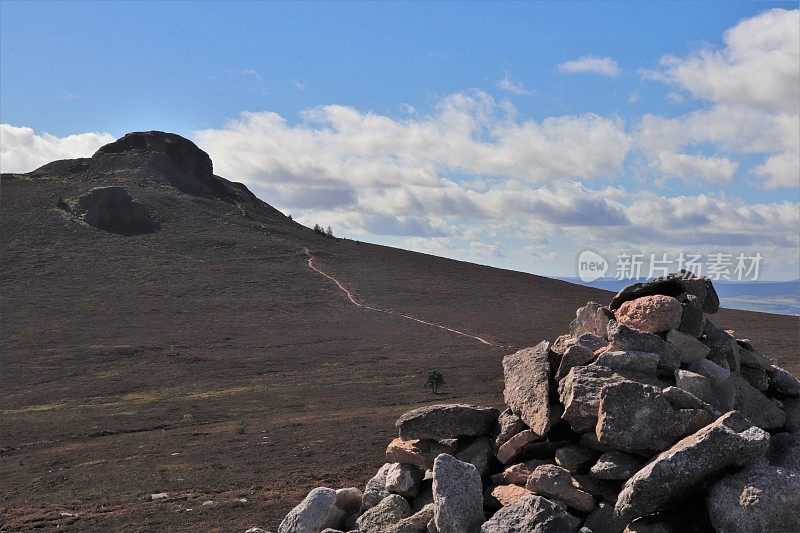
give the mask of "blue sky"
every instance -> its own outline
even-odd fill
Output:
[[[592,248],[612,261],[621,253],[764,253],[764,278],[798,278],[798,140],[798,61],[796,3],[740,2],[654,3],[257,3],[47,3],[3,1],[0,7],[0,114],[4,171],[27,171],[54,157],[88,156],[100,144],[129,131],[159,129],[189,136],[213,156],[218,173],[247,184],[263,199],[304,222],[330,224],[347,236],[494,265],[550,275],[574,275],[579,251]]]

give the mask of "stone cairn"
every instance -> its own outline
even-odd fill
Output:
[[[577,311],[568,334],[503,357],[505,410],[462,404],[434,405],[408,411],[396,423],[400,435],[387,446],[385,463],[364,488],[316,488],[279,524],[278,533],[357,531],[366,533],[635,532],[779,532],[800,531],[800,381],[774,364],[750,342],[715,326],[708,317],[719,309],[719,300],[710,280],[682,272],[623,288],[606,307],[592,301]]]

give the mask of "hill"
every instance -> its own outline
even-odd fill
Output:
[[[502,356],[517,348],[556,338],[587,300],[609,301],[611,293],[555,280],[342,239],[330,239],[292,221],[238,184],[214,175],[210,158],[189,141],[166,133],[132,133],[98,151],[92,158],[54,162],[26,175],[2,175],[0,299],[2,313],[0,473],[5,489],[0,496],[4,528],[14,531],[69,525],[78,530],[241,530],[257,525],[272,528],[314,485],[362,485],[381,463],[381,452],[394,431],[393,420],[402,412],[433,401],[502,405]],[[779,363],[797,375],[797,317],[722,310],[714,322],[756,342],[765,353],[780,355]],[[431,369],[440,370],[448,383],[436,399],[421,385]],[[122,191],[89,192],[97,187],[121,187]]]

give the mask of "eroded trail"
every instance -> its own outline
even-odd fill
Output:
[[[316,266],[314,257],[307,248],[303,248],[304,253],[308,256],[308,264],[309,268],[332,281],[342,291],[352,304],[365,309],[384,313],[429,326],[438,328],[445,331],[475,340],[485,345],[492,346],[501,346],[503,345],[493,343],[481,337],[473,335],[451,328],[412,316],[389,310],[373,307],[357,301],[353,295],[340,281],[317,266]]]

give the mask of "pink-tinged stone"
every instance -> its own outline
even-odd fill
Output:
[[[680,325],[683,310],[680,302],[676,299],[668,296],[658,295],[652,295],[625,302],[620,307],[615,314],[618,322],[642,331],[650,333],[657,333],[677,329]]]
[[[491,492],[491,496],[499,502],[503,507],[515,504],[523,497],[531,495],[532,492],[519,485],[512,484],[510,485],[502,485],[494,487]]]
[[[432,468],[436,457],[442,453],[451,453],[452,449],[438,442],[426,439],[410,440],[405,440],[398,437],[391,441],[386,450],[386,460],[390,463],[405,463],[415,465],[425,470]]]
[[[492,476],[492,482],[498,485],[514,484],[524,486],[531,473],[539,466],[551,463],[545,460],[533,459],[525,462],[512,465],[507,468],[502,472]]]

